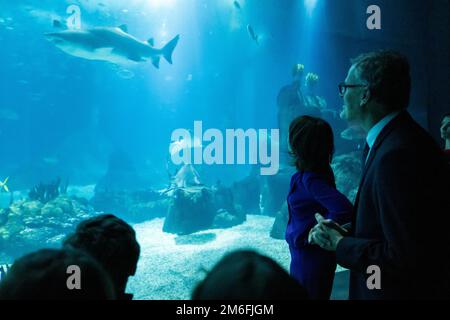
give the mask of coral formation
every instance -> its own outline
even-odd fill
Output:
[[[73,230],[77,224],[83,220],[91,217],[96,214],[92,208],[76,198],[65,195],[60,195],[55,198],[46,202],[31,199],[16,201],[8,208],[0,210],[0,237],[1,251],[5,254],[13,256],[24,254],[44,246],[49,247],[54,247],[60,244],[65,235]]]
[[[61,194],[66,194],[68,185],[68,182],[61,184],[61,180],[62,179],[58,178],[54,181],[46,184],[42,182],[33,187],[30,191],[28,195],[30,200],[34,200],[39,201],[42,203],[46,203],[56,198]]]

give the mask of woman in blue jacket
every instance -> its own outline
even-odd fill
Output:
[[[349,200],[336,189],[334,174],[330,165],[334,149],[334,142],[332,129],[328,123],[321,119],[308,116],[301,116],[292,121],[289,128],[289,142],[290,152],[293,157],[297,172],[291,177],[290,190],[287,198],[289,214],[289,218],[286,233],[286,240],[289,245],[291,256],[290,274],[307,289],[310,299],[329,299],[331,293],[336,266],[335,252],[327,251],[316,245],[309,245],[308,240],[309,231],[316,223],[315,214],[319,213],[326,219],[331,219],[341,225],[350,222],[353,208]]]

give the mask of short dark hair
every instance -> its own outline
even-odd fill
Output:
[[[116,294],[119,299],[124,298],[126,285],[129,276],[135,274],[136,268],[140,253],[140,247],[137,241],[135,232],[131,226],[121,219],[111,214],[103,214],[81,222],[77,227],[74,233],[70,235],[64,240],[63,245],[72,247],[86,251],[100,262],[100,263],[110,275],[116,288]]]
[[[307,294],[305,289],[294,279],[277,263],[272,259],[250,250],[239,250],[228,254],[221,259],[206,276],[204,280],[197,285],[192,294],[192,300],[253,300],[257,299],[264,300],[286,300],[307,299]]]
[[[334,185],[334,175],[330,165],[334,151],[334,138],[332,129],[328,122],[320,118],[304,115],[293,120],[289,127],[289,142],[291,150],[291,155],[294,161],[294,164],[299,171],[310,171],[321,174]]]
[[[44,249],[26,255],[16,260],[6,275],[0,283],[0,300],[109,300],[115,298],[114,288],[111,280],[108,274],[94,258],[82,251],[67,248],[62,250],[50,249]],[[70,290],[67,286],[68,277],[71,276],[67,272],[69,266],[74,265],[79,266],[81,273],[81,289],[74,289]]]
[[[371,95],[377,102],[387,107],[387,111],[399,111],[407,108],[409,104],[411,85],[410,67],[407,57],[397,52],[386,50],[376,52],[364,53],[351,60],[352,65],[356,67],[359,73],[360,78],[368,82]]]

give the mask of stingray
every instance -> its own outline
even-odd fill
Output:
[[[171,179],[170,187],[161,192],[164,194],[179,188],[189,188],[203,186],[203,184],[200,179],[199,175],[197,171],[192,164],[184,164],[178,171]]]

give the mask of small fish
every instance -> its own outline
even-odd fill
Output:
[[[233,3],[234,7],[238,9],[239,10],[241,10],[241,6],[239,2],[238,1],[234,1]]]
[[[8,187],[7,184],[6,184],[9,178],[8,176],[2,183],[0,180],[0,191],[10,192]]]
[[[253,28],[249,23],[247,26],[247,30],[251,38],[258,44],[259,44],[258,39],[259,37],[255,32]]]

